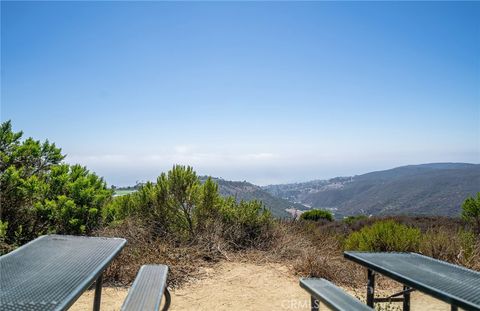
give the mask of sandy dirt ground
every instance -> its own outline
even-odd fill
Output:
[[[288,267],[278,264],[266,264],[258,265],[249,263],[231,262],[222,262],[213,268],[205,270],[205,277],[187,284],[181,288],[172,291],[172,303],[170,311],[181,310],[253,310],[257,311],[270,310],[293,310],[303,311],[309,310],[309,296],[298,284],[298,277],[293,276]],[[104,287],[102,297],[102,310],[108,311],[119,310],[121,305],[127,294],[128,289],[122,288]],[[445,311],[450,309],[448,305],[415,291],[412,295],[411,310]],[[78,311],[83,310],[91,310],[93,302],[93,291],[88,291],[74,304],[70,310]],[[346,289],[353,295],[359,296],[363,294],[363,289],[354,290]],[[387,310],[401,310],[393,305]]]

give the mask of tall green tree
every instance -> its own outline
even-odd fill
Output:
[[[52,232],[73,234],[88,233],[100,224],[101,216],[101,208],[111,196],[111,191],[107,190],[105,182],[100,178],[83,167],[76,165],[72,166],[62,163],[65,157],[55,145],[47,140],[43,142],[29,138],[22,140],[23,132],[13,132],[11,121],[6,121],[0,127],[0,219],[4,240],[8,243],[21,244],[30,240],[41,234]]]
[[[167,235],[178,240],[194,240],[201,233],[210,233],[219,232],[237,247],[250,244],[257,240],[270,226],[271,215],[261,202],[255,201],[248,202],[244,201],[238,202],[233,198],[221,198],[219,193],[218,186],[210,177],[202,183],[191,166],[175,165],[170,171],[159,176],[155,184],[149,182],[141,186],[138,191],[128,195],[114,198],[103,211],[106,222],[120,221],[128,217],[133,217],[137,219],[141,219],[153,229],[151,234],[160,235]]]
[[[193,238],[198,230],[205,228],[206,224],[218,208],[219,197],[217,185],[210,179],[202,184],[192,167],[179,165],[175,165],[169,172],[163,173],[158,177],[155,185],[148,184],[140,188],[138,196],[143,199],[145,196],[144,192],[148,191],[153,196],[153,204],[146,204],[149,216],[147,216],[150,221],[154,221],[159,231],[168,232],[174,232],[188,239]]]
[[[47,186],[44,181],[53,166],[57,165],[65,158],[61,153],[61,149],[52,144],[47,141],[41,142],[31,138],[21,141],[23,132],[13,132],[11,121],[6,121],[0,125],[0,217],[2,222],[6,227],[6,240],[11,242],[14,237],[18,237],[19,240],[28,239],[32,236],[38,222],[36,218],[36,214],[33,207],[35,203],[42,199]]]
[[[201,184],[197,176],[192,167],[188,166],[175,165],[167,174],[163,173],[160,176],[157,180],[157,184],[160,196],[165,198],[165,202],[169,210],[174,213],[181,222],[183,222],[183,226],[188,232],[190,236],[193,236],[195,228],[194,211],[200,203]]]

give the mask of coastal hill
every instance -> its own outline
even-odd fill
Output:
[[[272,195],[261,187],[245,181],[230,181],[219,178],[211,178],[218,184],[220,195],[227,197],[235,197],[237,201],[244,200],[248,201],[251,200],[257,200],[262,201],[266,208],[270,210],[274,216],[282,218],[293,216],[286,210],[303,210],[307,209],[305,206],[300,204],[291,202],[280,197]],[[201,176],[199,180],[203,181],[208,178],[205,176]]]
[[[318,180],[301,183],[272,185],[262,188],[275,196],[294,202],[298,202],[313,208],[331,209],[337,217],[362,214],[369,215],[423,215],[458,216],[462,202],[468,197],[480,192],[480,165],[464,163],[433,163],[431,164],[411,165],[349,177],[339,177],[328,180]]]
[[[238,200],[257,200],[262,201],[275,217],[290,217],[297,211],[303,211],[312,208],[327,209],[332,211],[337,219],[353,215],[421,215],[444,216],[459,216],[461,204],[468,197],[480,192],[480,164],[456,163],[430,163],[432,164],[409,165],[381,171],[377,171],[355,176],[337,177],[326,180],[316,180],[298,183],[270,185],[261,187],[245,181],[231,181],[215,177],[211,177],[219,186],[220,195],[234,197]],[[116,194],[121,195],[136,190],[136,186],[128,188],[116,188]],[[200,180],[205,181],[208,176],[201,176]]]

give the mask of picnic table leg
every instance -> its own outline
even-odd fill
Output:
[[[367,305],[373,308],[374,306],[374,299],[375,279],[375,274],[372,270],[368,269],[367,272],[368,277],[367,286]]]
[[[404,293],[403,296],[403,311],[410,311],[410,289],[409,287],[404,285],[403,288]]]
[[[311,297],[311,311],[319,311],[319,301],[312,296]]]
[[[103,279],[103,272],[97,279],[95,282],[95,293],[94,298],[93,311],[99,311],[100,309],[101,296]]]
[[[164,291],[165,299],[165,303],[163,308],[162,311],[167,311],[169,309],[171,302],[171,296],[169,291],[168,288],[165,288],[165,293]]]

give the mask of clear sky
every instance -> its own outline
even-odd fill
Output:
[[[49,139],[62,148],[69,163],[80,163],[103,176],[109,184],[125,185],[152,179],[176,163],[193,165],[198,173],[263,184],[306,180],[356,174],[408,164],[432,162],[480,162],[480,3],[415,2],[95,2],[9,2],[1,1],[1,121],[12,119],[14,128],[38,139]]]

